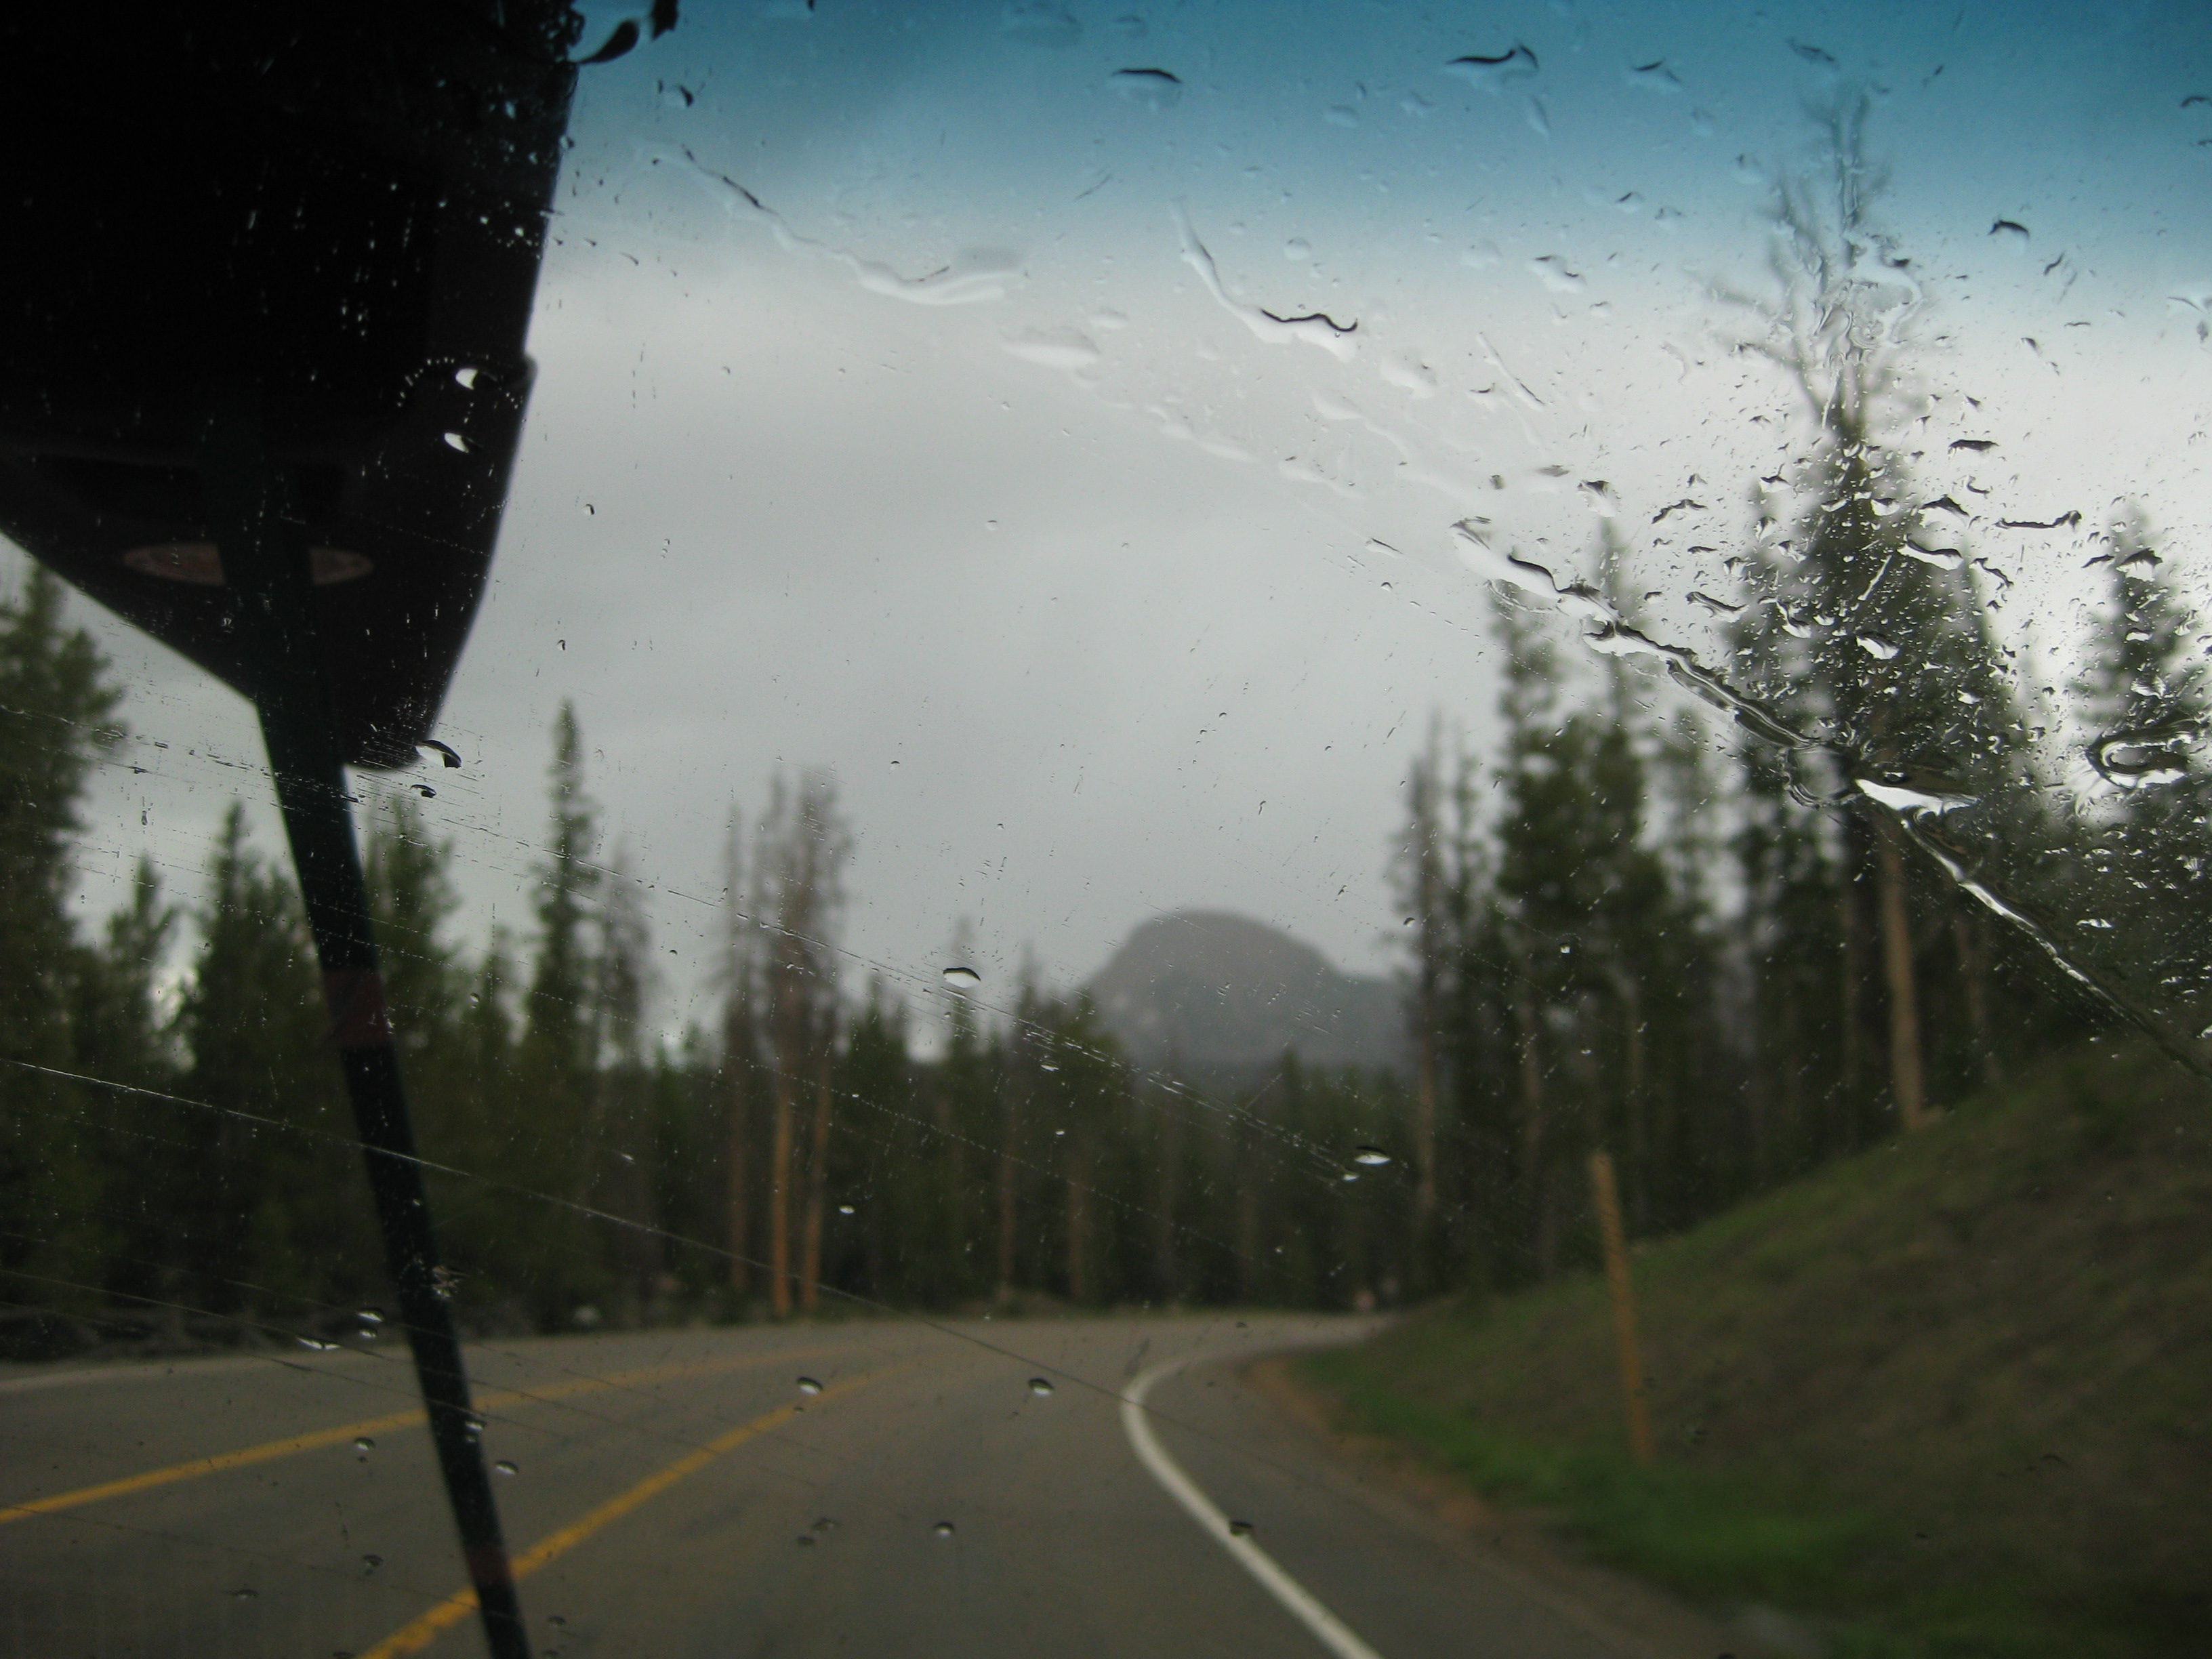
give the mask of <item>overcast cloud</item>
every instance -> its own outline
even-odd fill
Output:
[[[532,340],[540,374],[494,583],[441,727],[467,765],[420,775],[461,856],[471,928],[527,929],[550,721],[563,698],[578,704],[609,838],[651,889],[671,1024],[698,1012],[720,902],[722,829],[733,804],[755,815],[777,766],[831,769],[859,836],[846,940],[860,965],[928,986],[963,918],[989,993],[1032,951],[1059,982],[1079,980],[1146,915],[1201,904],[1272,921],[1364,972],[1391,963],[1387,855],[1404,771],[1434,709],[1481,736],[1492,688],[1486,586],[1456,561],[1449,526],[1479,514],[1506,540],[1585,569],[1602,514],[1626,531],[1653,628],[1713,653],[1719,638],[1687,591],[1719,591],[1747,524],[1746,487],[1802,437],[1779,380],[1729,347],[1749,325],[1714,289],[1762,285],[1768,178],[1807,154],[1805,106],[1854,82],[1876,89],[1870,140],[1891,180],[1875,210],[1929,285],[1919,364],[1931,485],[1990,492],[1990,517],[2102,516],[2132,493],[2166,530],[2190,592],[2212,501],[2205,475],[2212,106],[2183,106],[2209,42],[2197,9],[1830,7],[1530,6],[1508,21],[1446,21],[1403,6],[1180,9],[1083,6],[862,7],[823,0],[819,9],[701,8],[670,38],[586,76]],[[104,908],[142,847],[190,894],[227,800],[266,792],[245,705],[101,618],[140,740],[95,802],[85,904]],[[2008,568],[2004,626],[2059,647],[2097,586],[2075,543],[2003,541],[1992,528],[1978,548]],[[1520,44],[1537,72],[1487,86],[1448,64]]]

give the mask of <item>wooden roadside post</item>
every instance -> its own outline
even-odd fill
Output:
[[[1640,1467],[1652,1467],[1655,1455],[1645,1396],[1624,1228],[1613,1166],[1608,1153],[1601,1150],[1591,1154],[1589,1169],[1600,1226],[1632,1454]]]

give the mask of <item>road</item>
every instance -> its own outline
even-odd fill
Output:
[[[1645,1650],[1357,1475],[1242,1377],[1257,1356],[1357,1334],[1352,1321],[1227,1316],[927,1324],[896,1321],[519,1340],[476,1346],[470,1358],[490,1456],[536,1650],[566,1659],[755,1659],[800,1655],[1165,1659],[1178,1656],[1616,1659]],[[105,1367],[0,1381],[0,1653],[27,1659],[316,1659],[482,1653],[403,1354],[355,1352]]]

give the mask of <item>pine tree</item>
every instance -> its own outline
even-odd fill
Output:
[[[728,1282],[727,1263],[714,1243],[720,1233],[726,1194],[722,1166],[726,1127],[718,1088],[718,1054],[706,1030],[690,1024],[675,1050],[661,1049],[653,1068],[651,1212],[671,1237],[653,1241],[656,1256],[663,1264],[655,1283],[656,1301],[648,1312],[655,1320],[666,1320],[678,1311],[672,1297],[693,1309],[722,1303],[721,1288]]]
[[[433,838],[418,800],[396,793],[381,801],[369,824],[363,865],[395,1037],[410,1077],[423,1079],[413,1086],[428,1101],[434,1093],[445,1051],[451,1046],[453,1021],[465,1001],[465,971],[444,934],[459,906],[452,872],[452,843]]]
[[[177,1092],[177,1052],[158,1005],[156,985],[177,933],[178,912],[167,900],[150,860],[141,856],[127,903],[109,916],[100,944],[81,952],[68,1021],[76,1072],[161,1095]],[[149,1096],[100,1095],[83,1091],[88,1116],[106,1125],[97,1191],[107,1221],[100,1244],[109,1258],[104,1284],[127,1297],[156,1297],[163,1278],[156,1265],[166,1249],[171,1224],[161,1208],[172,1178],[173,1152],[171,1125],[178,1112]]]
[[[996,1126],[1000,1076],[998,1048],[983,1029],[974,1000],[956,991],[948,997],[946,1046],[927,1079],[925,1091],[931,1134],[918,1178],[922,1187],[918,1208],[925,1232],[927,1299],[935,1306],[963,1301],[986,1292],[991,1178],[975,1151],[988,1145]],[[951,959],[965,962],[969,955],[964,923]]]
[[[1538,621],[1500,603],[1496,621],[1505,660],[1489,787],[1466,756],[1453,789],[1425,782],[1407,831],[1434,845],[1437,887],[1428,924],[1441,938],[1436,973],[1442,1136],[1437,1162],[1455,1270],[1480,1286],[1508,1285],[1553,1273],[1584,1247],[1568,1224],[1581,1209],[1581,1175],[1589,1151],[1606,1146],[1621,1168],[1635,1227],[1674,1225],[1710,1209],[1729,1188],[1721,1176],[1737,1131],[1740,1064],[1727,1040],[1711,814],[1716,789],[1696,722],[1659,729],[1628,671],[1616,661],[1591,676],[1569,677]],[[1442,780],[1445,762],[1433,753],[1421,763],[1427,777]]]
[[[596,1030],[591,1006],[595,977],[593,933],[602,875],[593,861],[598,844],[597,807],[585,790],[581,732],[573,703],[563,702],[555,722],[549,838],[539,874],[538,945],[526,1029],[526,1042],[537,1063],[571,1087],[580,1085],[596,1061]]]
[[[1595,1066],[1576,1063],[1594,1056],[1601,1025],[1609,1025],[1607,1048],[1618,1052],[1620,1021],[1641,1024],[1640,1012],[1620,1006],[1624,981],[1634,996],[1639,976],[1625,957],[1637,917],[1665,903],[1665,873],[1644,840],[1644,769],[1616,702],[1560,713],[1555,658],[1529,627],[1500,607],[1508,651],[1496,881],[1515,969],[1513,1001],[1523,1077],[1520,1165],[1530,1266],[1541,1277],[1557,1270],[1576,1170],[1604,1131],[1611,1093]]]
[[[593,1185],[588,1134],[597,1082],[600,1029],[596,1012],[602,872],[596,863],[599,810],[586,789],[581,731],[572,703],[563,703],[554,723],[548,841],[540,863],[537,947],[519,1050],[515,1083],[529,1109],[516,1112],[506,1166],[526,1188],[570,1201],[588,1201]],[[596,1306],[609,1287],[594,1233],[572,1213],[548,1211],[530,1234],[536,1255],[524,1271],[535,1318],[547,1325],[567,1324],[579,1306]]]
[[[873,1106],[872,1133],[879,1146],[871,1182],[871,1243],[882,1292],[887,1298],[914,1306],[946,1307],[965,1292],[957,1176],[958,1145],[954,1141],[954,1103],[945,1086],[946,1066],[969,1063],[977,1043],[973,1015],[963,997],[948,995],[951,1028],[945,1054],[935,1060],[895,1065],[887,1051],[878,1050],[878,1070],[892,1092],[876,1096],[856,1085],[855,1095]]]
[[[1021,1279],[1021,1218],[1024,1185],[1022,1165],[1039,1085],[1048,1074],[1043,1067],[1056,1066],[1035,1024],[1045,1001],[1034,961],[1024,962],[1014,1016],[1007,1032],[999,1070],[1000,1114],[995,1136],[994,1205],[995,1256],[993,1297],[1003,1308],[1015,1301]]]
[[[451,1051],[423,1080],[422,1143],[427,1157],[467,1173],[458,1180],[432,1170],[428,1177],[445,1264],[455,1279],[456,1300],[472,1316],[501,1327],[533,1322],[562,1298],[533,1297],[532,1282],[538,1277],[538,1242],[562,1220],[541,1199],[523,1195],[543,1172],[532,1163],[537,1137],[531,1093],[520,1077],[517,1024],[512,1008],[517,981],[508,936],[495,927],[482,956],[463,980],[466,988],[451,1021]]]
[[[849,1103],[848,1132],[840,1141],[851,1151],[838,1191],[854,1194],[858,1202],[838,1206],[841,1218],[848,1208],[854,1218],[842,1224],[848,1248],[847,1286],[878,1300],[903,1298],[906,1261],[897,1218],[916,1170],[913,1160],[902,1154],[914,1132],[914,1083],[904,1006],[892,999],[878,979],[854,1017],[840,1061],[837,1086],[841,1098]]]
[[[1493,797],[1474,757],[1462,754],[1453,789],[1446,908],[1451,928],[1443,994],[1444,1110],[1457,1154],[1453,1194],[1462,1277],[1478,1292],[1517,1278],[1519,1121],[1527,1085],[1509,927],[1497,889],[1497,855],[1485,806]]]
[[[1132,1102],[1128,1066],[1087,994],[1069,1000],[1043,1002],[1034,1011],[1032,1028],[1040,1042],[1034,1121],[1041,1144],[1047,1138],[1055,1146],[1061,1192],[1060,1279],[1064,1296],[1079,1307],[1109,1301],[1116,1285],[1109,1230],[1113,1220],[1101,1191],[1111,1139],[1131,1122]]]
[[[1761,747],[1741,746],[1729,849],[1741,884],[1732,930],[1736,965],[1745,988],[1745,1060],[1748,1081],[1744,1180],[1756,1190],[1856,1145],[1851,1106],[1861,1084],[1855,1045],[1856,1012],[1850,1001],[1861,981],[1845,963],[1850,929],[1838,926],[1848,903],[1838,823],[1794,794],[1785,758]]]
[[[428,1176],[445,1266],[455,1278],[457,1299],[470,1316],[517,1323],[522,1316],[507,1297],[508,1289],[531,1274],[521,1242],[539,1237],[550,1219],[543,1204],[471,1178],[479,1175],[530,1187],[542,1176],[518,1142],[530,1133],[514,1073],[514,1036],[507,1006],[510,976],[504,935],[495,931],[483,959],[467,963],[447,936],[459,909],[452,842],[432,834],[423,808],[412,796],[395,793],[380,802],[367,827],[364,864],[394,1031],[405,1065],[421,1148],[430,1161],[469,1173],[459,1179],[433,1170]]]
[[[2206,636],[2198,617],[2162,578],[2152,528],[2139,507],[2122,510],[2107,532],[2111,594],[2073,691],[2082,748],[2100,786],[2081,812],[2089,878],[2080,884],[2076,902],[2084,913],[2129,939],[2128,970],[2156,986],[2158,1000],[2212,995],[2212,952],[2203,942],[2201,920],[2212,896],[2212,673],[2203,653]]]
[[[725,842],[725,929],[718,975],[722,1003],[714,1085],[722,1121],[723,1229],[727,1287],[732,1297],[744,1298],[751,1288],[759,1208],[753,1188],[761,1161],[758,1143],[765,1062],[762,1051],[762,947],[766,938],[749,901],[744,873],[741,816],[732,805]]]
[[[1608,699],[1589,786],[1594,795],[1621,791],[1629,805],[1613,816],[1611,846],[1598,852],[1607,872],[1587,939],[1576,945],[1586,975],[1592,1074],[1599,1096],[1591,1139],[1577,1159],[1577,1176],[1587,1168],[1589,1151],[1607,1150],[1619,1170],[1629,1230],[1637,1234],[1673,1225],[1734,1194],[1739,1160],[1722,1152],[1741,1139],[1741,1070],[1736,1048],[1727,1040],[1721,932],[1716,913],[1715,782],[1700,723],[1687,714],[1662,731],[1632,696],[1630,672],[1617,662],[1608,665]]]
[[[256,1285],[306,1302],[352,1300],[375,1285],[378,1255],[362,1200],[357,1162],[346,1149],[352,1128],[324,1039],[325,1021],[319,981],[300,900],[291,883],[248,845],[244,808],[234,803],[217,837],[207,901],[198,917],[201,947],[178,1018],[186,1056],[181,1093],[218,1109],[178,1126],[191,1138],[192,1154],[180,1162],[163,1208],[177,1224],[175,1255],[199,1304],[222,1312],[260,1307]]]
[[[89,1275],[80,1252],[92,1245],[96,1229],[90,1217],[101,1188],[101,1146],[87,1126],[86,1110],[112,1115],[112,1099],[94,1106],[81,1091],[39,1069],[70,1067],[72,1058],[70,1019],[72,982],[83,960],[68,908],[73,879],[71,854],[87,785],[104,751],[122,736],[112,722],[118,696],[89,635],[67,625],[60,580],[40,567],[0,609],[0,937],[7,945],[0,953],[0,1267],[46,1265],[56,1277],[80,1280]]]
[[[1781,184],[1775,212],[1783,301],[1767,311],[1768,333],[1752,345],[1784,368],[1814,424],[1813,441],[1788,483],[1803,505],[1792,535],[1761,543],[1760,604],[1746,634],[1769,673],[1758,689],[1784,709],[1799,730],[1823,732],[1833,765],[1813,764],[1814,787],[1844,799],[1856,784],[1923,775],[1945,779],[1948,792],[1994,798],[2001,789],[2003,756],[2015,725],[2006,678],[1964,555],[1938,503],[1920,504],[1904,458],[1890,441],[1910,398],[1904,368],[1919,301],[1917,280],[1872,216],[1883,181],[1864,153],[1869,100],[1863,95],[1841,100],[1821,117],[1824,147],[1817,180]],[[1847,999],[1846,1070],[1856,1071],[1861,964],[1878,949],[1892,1099],[1907,1128],[1930,1121],[1921,956],[1901,828],[1863,801],[1844,824],[1842,895]]]
[[[601,909],[600,941],[592,1006],[593,1062],[582,1149],[592,1206],[651,1228],[657,1226],[654,1123],[662,1057],[647,1024],[647,1001],[650,988],[651,942],[641,886],[624,849],[618,847],[609,869]],[[664,1262],[659,1243],[649,1232],[627,1227],[602,1232],[613,1278],[614,1322],[625,1327],[636,1323],[655,1298]]]
[[[136,865],[127,902],[107,917],[100,943],[85,952],[72,985],[73,1004],[67,1023],[77,1071],[137,1085],[157,1087],[173,1079],[175,1052],[165,1032],[155,987],[176,932],[178,912],[166,899],[161,878],[150,858],[142,855]]]
[[[1407,825],[1399,851],[1399,873],[1413,963],[1408,1004],[1413,1042],[1414,1075],[1412,1140],[1416,1181],[1410,1218],[1416,1262],[1425,1264],[1432,1247],[1438,1200],[1438,1114],[1442,1003],[1449,921],[1446,911],[1443,738],[1440,726],[1433,723],[1427,744],[1413,765],[1406,786]],[[1418,1265],[1415,1271],[1425,1280],[1425,1271]]]
[[[836,1100],[831,1083],[839,1024],[835,934],[842,898],[842,867],[850,854],[851,836],[836,810],[834,787],[825,775],[809,773],[791,782],[778,777],[759,832],[754,865],[757,913],[775,918],[766,951],[767,1032],[773,1060],[769,1181],[769,1249],[771,1305],[777,1316],[812,1310],[817,1291],[821,1241],[825,1221],[827,1160]]]

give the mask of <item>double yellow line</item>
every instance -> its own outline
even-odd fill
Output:
[[[258,1444],[18,1504],[0,1506],[0,1524],[57,1512],[421,1425],[427,1415],[418,1407]],[[523,1579],[732,1449],[790,1421],[806,1407],[794,1401],[729,1430],[530,1547],[511,1562],[514,1577]],[[594,1392],[678,1378],[750,1370],[811,1358],[817,1349],[653,1367],[599,1378],[584,1378],[528,1391],[507,1390],[483,1395],[476,1404],[486,1412],[518,1405],[551,1402]],[[362,1655],[360,1659],[396,1659],[421,1651],[445,1631],[476,1612],[477,1596],[471,1588],[448,1596]],[[900,1368],[896,1365],[830,1386],[809,1403],[817,1405],[860,1389]]]
[[[513,1577],[520,1582],[610,1525],[734,1449],[790,1421],[805,1408],[795,1403],[778,1408],[730,1431],[657,1471],[623,1492],[543,1539],[512,1560]],[[420,1652],[446,1630],[470,1618],[478,1605],[473,1588],[455,1593],[362,1654],[359,1659],[398,1659]],[[827,1388],[813,1402],[817,1405],[867,1386],[898,1368],[891,1367]]]
[[[426,1414],[418,1408],[206,1457],[45,1498],[0,1507],[0,1525],[40,1515],[52,1514],[107,1499],[266,1462],[423,1423]]]
[[[0,1525],[36,1516],[57,1513],[84,1505],[424,1424],[426,1413],[418,1407],[198,1459],[41,1498],[0,1506]],[[680,1377],[750,1369],[809,1356],[795,1352],[738,1358],[644,1369],[600,1378],[580,1379],[531,1391],[508,1390],[485,1395],[475,1403],[480,1411],[491,1411],[521,1404],[550,1402],[604,1390]]]

